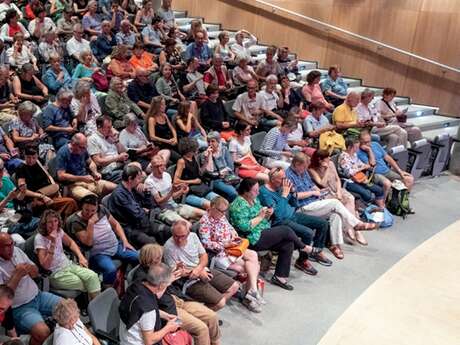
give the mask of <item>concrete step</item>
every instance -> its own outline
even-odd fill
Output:
[[[460,139],[460,138],[457,138],[457,134],[459,129],[459,126],[449,126],[451,127],[446,127],[444,128],[431,130],[425,131],[422,132],[423,136],[430,140],[433,140],[437,135],[441,135],[442,134],[447,133],[452,137],[458,139]]]
[[[250,47],[249,46],[249,50],[253,56],[257,57],[259,55],[264,55],[265,57],[265,53],[268,47],[269,46],[261,45],[254,45]]]
[[[415,117],[408,119],[408,123],[410,123],[418,127],[423,131],[428,131],[438,129],[446,128],[460,125],[460,118],[455,118],[438,115],[427,115],[425,116]]]
[[[348,78],[343,78],[346,83],[347,83],[348,87],[354,87],[361,86],[362,81],[360,79]]]
[[[176,19],[177,20],[179,18],[185,18],[187,14],[187,12],[185,11],[174,11],[174,16]]]
[[[439,109],[438,107],[424,106],[426,105],[411,104],[408,109],[407,113],[405,114],[409,117],[408,118],[424,116],[428,115],[432,115],[437,113]]]
[[[308,70],[308,71],[313,70],[317,67],[317,62],[311,61],[309,61],[299,60],[297,65],[299,73]]]
[[[209,31],[208,29],[208,38],[211,39],[218,39],[218,35],[224,30],[215,30]],[[236,34],[236,31],[227,31],[229,35],[230,39],[231,42],[233,38],[233,42],[234,42],[234,38]]]
[[[220,24],[210,24],[206,23],[202,25],[205,27],[208,32],[211,31],[216,31],[220,30]],[[181,25],[178,25],[179,30],[183,32],[188,32],[190,29],[191,25],[189,24],[185,24]]]
[[[181,18],[176,18],[176,24],[177,26],[181,26],[185,25],[190,24],[191,21],[195,19],[203,19],[199,17],[179,17]]]

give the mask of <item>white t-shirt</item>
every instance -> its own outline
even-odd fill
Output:
[[[151,311],[146,313],[141,316],[141,317],[130,329],[126,329],[126,325],[120,319],[120,326],[119,330],[120,344],[127,345],[144,345],[144,339],[143,341],[142,331],[153,331],[155,327],[156,319],[156,310]]]
[[[238,160],[242,158],[251,152],[251,140],[249,136],[248,136],[244,138],[244,143],[242,144],[236,139],[234,138],[230,141],[229,146],[229,151],[232,155],[233,154],[235,153]]]
[[[163,171],[163,175],[161,179],[156,177],[151,174],[147,177],[144,183],[145,188],[150,191],[154,195],[158,195],[162,197],[166,195],[171,191],[172,185],[172,179],[169,173]],[[172,206],[176,206],[175,202],[171,197],[167,202],[167,204]]]
[[[79,319],[72,329],[68,329],[60,326],[61,325],[56,325],[53,337],[53,345],[70,345],[68,344],[77,345],[92,345],[93,343],[92,337],[87,333],[83,324]]]
[[[278,94],[274,91],[270,93],[265,90],[264,90],[260,92],[260,93],[263,99],[263,104],[262,108],[265,110],[270,110],[270,111],[277,108],[278,107],[277,103],[279,99],[279,98]]]
[[[71,263],[66,256],[63,249],[62,239],[64,235],[64,231],[61,229],[58,230],[55,242],[55,247],[53,259],[50,266],[49,265],[48,270],[54,273],[62,269]],[[43,249],[48,250],[51,246],[51,241],[39,233],[38,233],[34,240],[34,248],[36,252],[39,249]]]
[[[239,112],[243,113],[245,117],[249,119],[252,118],[252,114],[257,110],[263,109],[264,100],[259,91],[254,99],[249,98],[247,91],[237,97],[232,107],[233,110]]]
[[[118,150],[115,144],[110,142],[103,137],[100,133],[96,131],[96,132],[89,137],[87,146],[88,154],[91,156],[98,154],[107,157],[118,155]],[[101,169],[101,173],[109,173],[114,170],[121,166],[121,162],[112,162]]]
[[[79,58],[80,57],[80,53],[84,51],[91,51],[90,44],[88,40],[82,39],[81,41],[77,41],[74,36],[71,39],[67,41],[66,46],[67,51],[70,56],[74,56],[74,55]]]
[[[303,128],[301,124],[299,122],[297,125],[297,128],[292,132],[288,134],[288,136],[287,140],[290,141],[299,141],[303,139]]]
[[[198,237],[196,234],[191,232],[188,236],[186,245],[182,247],[177,246],[173,238],[172,237],[168,239],[164,246],[164,258],[167,265],[171,267],[175,267],[176,263],[180,262],[184,263],[186,267],[191,268],[196,267],[199,263],[199,259],[200,255],[204,254],[205,250]]]
[[[136,133],[131,133],[126,130],[126,128],[121,131],[119,137],[120,143],[127,149],[135,149],[139,148],[144,145],[146,145],[149,143],[145,135],[139,127],[138,127],[135,132]]]
[[[12,305],[13,308],[29,303],[33,299],[35,298],[39,291],[39,290],[36,284],[30,276],[26,275],[20,280],[16,289],[15,294]],[[28,257],[20,248],[14,247],[13,251],[13,255],[11,259],[7,261],[0,257],[0,284],[4,284],[8,282],[12,275],[15,270],[16,265],[24,263],[30,264],[34,264]]]

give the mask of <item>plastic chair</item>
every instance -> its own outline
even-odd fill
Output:
[[[448,133],[443,133],[443,134],[436,136],[431,144],[432,148],[432,158],[430,166],[430,175],[435,176],[439,176],[442,171],[446,170],[449,162],[452,144],[452,140]]]
[[[401,145],[393,147],[388,151],[388,152],[391,157],[398,163],[399,167],[403,169],[405,171],[407,171],[408,162],[409,158],[409,153],[406,148],[405,146]]]
[[[267,133],[268,132],[262,131],[251,135],[251,146],[253,154],[260,164],[264,158],[268,156],[260,151],[265,137]]]
[[[411,157],[409,164],[410,166],[410,172],[414,177],[416,179],[420,178],[423,174],[427,168],[429,163],[431,152],[431,144],[425,138],[420,140],[416,141],[412,144],[412,148],[408,150]]]
[[[120,344],[118,339],[119,335],[119,327],[120,321],[119,310],[118,310],[120,302],[116,291],[112,288],[108,288],[89,302],[87,310],[92,329],[97,337],[106,340],[111,344]]]

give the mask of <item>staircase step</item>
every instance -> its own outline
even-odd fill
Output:
[[[254,45],[248,48],[248,49],[251,53],[253,56],[264,55],[265,55],[266,49],[267,51],[268,46],[262,45]]]
[[[198,17],[180,17],[175,19],[176,23],[177,26],[181,26],[186,25],[191,23],[191,21],[197,19],[201,19],[202,21],[202,18]]]
[[[412,124],[418,127],[423,131],[428,131],[432,130],[445,128],[453,126],[457,126],[460,125],[460,118],[455,118],[437,115],[425,115],[427,116],[415,117],[408,119],[408,123]]]
[[[220,24],[210,24],[206,23],[202,25],[206,28],[207,31],[216,31],[220,30]],[[190,30],[191,24],[184,24],[182,25],[178,25],[179,30],[184,32],[188,32]]]
[[[176,19],[177,20],[179,18],[185,18],[187,14],[187,12],[185,11],[174,11],[174,16]]]
[[[343,78],[346,83],[347,83],[348,87],[354,87],[361,86],[362,81],[360,79],[350,78]]]
[[[299,73],[303,71],[309,71],[313,70],[317,67],[317,63],[312,61],[308,61],[300,60],[297,65]]]
[[[437,113],[439,109],[438,107],[424,106],[426,105],[411,104],[408,109],[407,113],[405,114],[409,117],[408,118],[424,116],[428,115],[432,115]]]
[[[444,128],[424,131],[422,133],[424,137],[430,140],[433,140],[437,135],[441,135],[442,134],[447,133],[452,137],[458,139],[460,139],[460,138],[457,138],[457,134],[459,129],[459,126],[452,126],[448,127]]]
[[[211,39],[218,39],[218,35],[224,30],[208,30],[208,38]],[[230,42],[235,42],[234,38],[236,34],[236,31],[227,31],[229,35],[230,39]]]

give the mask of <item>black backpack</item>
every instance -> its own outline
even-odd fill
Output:
[[[409,193],[407,189],[397,189],[393,187],[389,197],[386,204],[387,209],[393,214],[401,217],[405,219],[407,215],[411,213],[409,202]]]

